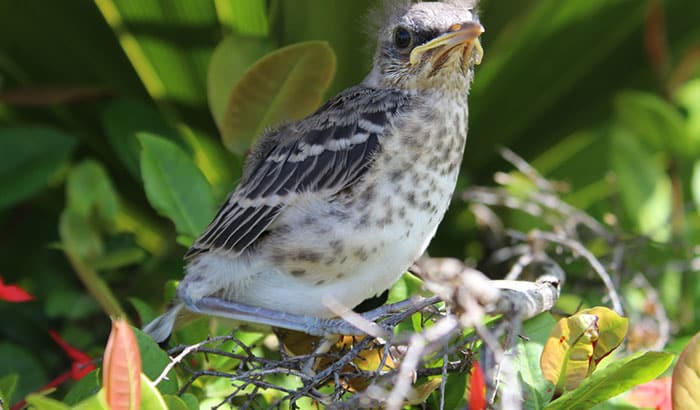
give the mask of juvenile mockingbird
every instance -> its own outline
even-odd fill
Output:
[[[448,206],[456,184],[467,133],[468,111],[467,98],[475,64],[480,62],[482,52],[478,37],[483,31],[475,13],[475,0],[446,0],[442,2],[394,2],[387,9],[378,33],[378,44],[372,70],[361,84],[343,91],[305,119],[263,133],[247,159],[241,181],[205,231],[185,255],[187,273],[178,286],[177,296],[168,311],[144,328],[157,342],[167,339],[178,316],[188,311],[322,335],[360,332],[334,315],[328,303],[351,307],[389,288],[416,259],[424,252]]]

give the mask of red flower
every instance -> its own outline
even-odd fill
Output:
[[[72,346],[59,336],[57,332],[53,330],[49,330],[49,334],[54,341],[63,349],[72,361],[71,369],[55,378],[37,391],[41,391],[56,387],[62,384],[71,378],[77,381],[96,368],[89,356],[81,351]],[[12,406],[11,410],[21,410],[27,403],[23,400]]]
[[[478,362],[474,362],[473,364],[469,382],[469,410],[479,410],[486,409],[485,387],[484,374]]]
[[[0,279],[0,299],[5,301],[15,303],[26,302],[34,300],[33,296],[20,287],[15,285],[5,285],[1,276]]]
[[[672,410],[671,384],[672,380],[671,377],[664,377],[646,383],[636,387],[628,394],[627,401],[636,406],[647,408],[653,408],[656,410]]]
[[[49,334],[54,340],[66,353],[72,360],[72,367],[69,373],[71,378],[77,381],[96,368],[91,359],[88,355],[77,349],[69,344],[59,336],[57,332],[53,330],[49,330]]]

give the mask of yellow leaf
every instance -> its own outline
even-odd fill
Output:
[[[595,307],[595,308],[583,310],[570,317],[561,319],[554,327],[544,347],[541,358],[540,363],[544,376],[556,386],[554,394],[559,394],[576,388],[584,378],[592,373],[599,361],[615,349],[622,341],[626,335],[628,321],[606,307]]]
[[[673,372],[672,379],[672,400],[674,409],[687,409],[700,408],[700,331],[690,341],[679,357]]]

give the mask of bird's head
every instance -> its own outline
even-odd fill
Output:
[[[449,87],[456,90],[467,89],[473,75],[473,67],[480,63],[483,52],[478,38],[484,30],[478,19],[475,9],[476,0],[447,0],[440,2],[404,2],[399,4],[393,3],[381,18],[373,69],[366,81],[378,86],[420,91],[424,89]]]

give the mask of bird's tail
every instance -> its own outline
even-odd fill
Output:
[[[164,314],[158,317],[143,327],[143,331],[151,336],[156,343],[161,343],[167,340],[175,329],[183,324],[183,322],[188,322],[187,317],[193,316],[185,309],[183,310],[184,306],[185,305],[178,301],[174,301]]]

